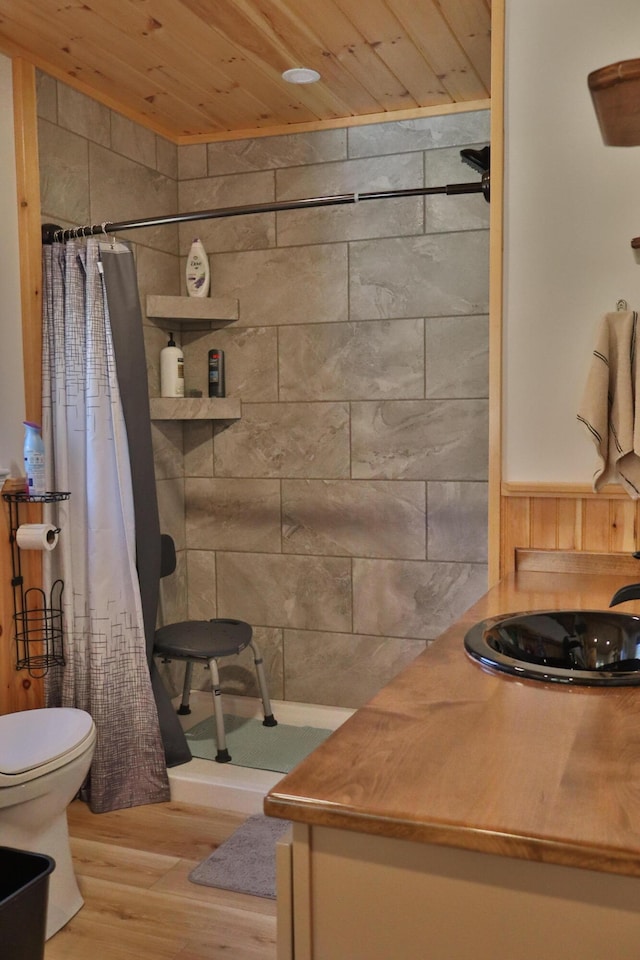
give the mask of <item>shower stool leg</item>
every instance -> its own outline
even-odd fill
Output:
[[[264,662],[256,642],[252,639],[249,644],[251,646],[254,656],[254,661],[263,708],[264,718],[263,725],[270,727],[277,725],[277,721],[273,715],[264,671]]]
[[[185,673],[183,685],[182,700],[180,706],[176,712],[180,715],[187,715],[191,713],[191,711],[189,703],[193,668],[193,664],[191,661],[187,661],[185,668]]]
[[[215,658],[210,658],[208,662],[211,673],[214,715],[216,731],[217,749],[215,760],[220,763],[228,762],[232,759],[227,749],[224,722],[219,674],[217,662]]]

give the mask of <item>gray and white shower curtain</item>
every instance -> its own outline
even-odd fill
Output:
[[[65,636],[65,666],[50,669],[45,685],[48,706],[74,706],[90,712],[97,726],[98,738],[88,786],[88,799],[94,813],[170,799],[164,751],[148,663],[143,611],[136,565],[136,535],[131,466],[100,252],[100,241],[93,239],[44,246],[43,260],[43,432],[48,462],[47,489],[71,492],[70,498],[56,505],[56,521],[61,530],[57,548],[46,555],[47,576],[64,580],[63,617]]]

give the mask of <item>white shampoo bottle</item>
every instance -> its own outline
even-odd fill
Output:
[[[182,350],[176,345],[171,332],[170,338],[166,347],[160,351],[160,384],[162,397],[184,397],[184,360]]]
[[[194,238],[188,254],[186,266],[186,284],[187,292],[190,297],[205,297],[209,296],[210,280],[210,268],[208,258],[203,245],[199,238]]]

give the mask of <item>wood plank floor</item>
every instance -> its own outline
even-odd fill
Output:
[[[63,929],[46,943],[45,960],[197,960],[214,960],[223,956],[236,960],[276,960],[276,902],[190,883],[187,873],[233,833],[247,817],[237,814],[171,802],[94,815],[81,801],[74,801],[68,810],[72,854],[85,906]]]

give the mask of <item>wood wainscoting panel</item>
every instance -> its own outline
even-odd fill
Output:
[[[516,550],[529,550],[579,552],[607,555],[617,554],[630,556],[639,546],[640,501],[632,500],[619,486],[607,485],[598,495],[585,485],[504,483],[502,487],[501,536],[501,576],[514,571],[516,567]],[[627,572],[631,574],[637,561],[632,561]]]

